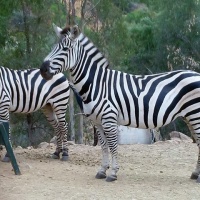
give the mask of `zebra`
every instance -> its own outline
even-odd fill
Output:
[[[117,137],[117,129],[118,125],[130,126],[135,128],[150,129],[158,128],[170,123],[178,117],[182,117],[187,123],[191,132],[197,143],[199,150],[197,165],[190,178],[200,182],[200,74],[193,71],[185,70],[181,70],[155,74],[147,75],[134,75],[110,69],[108,60],[105,57],[91,41],[79,30],[78,26],[68,26],[62,29],[54,25],[55,31],[60,38],[59,42],[44,60],[40,68],[41,74],[46,80],[50,80],[54,75],[69,69],[71,75],[73,84],[83,101],[83,108],[84,112],[89,118],[93,120],[97,128],[98,136],[102,150],[102,161],[101,166],[96,175],[97,179],[105,179],[109,182],[117,180],[117,173],[119,169],[117,155],[118,138]],[[106,175],[106,170],[109,169],[109,149],[112,157],[110,174]]]
[[[46,117],[49,123],[53,126],[55,133],[57,137],[57,146],[55,151],[52,156],[54,158],[59,158],[62,151],[62,160],[64,161],[68,159],[67,136],[67,123],[65,117],[67,109],[70,92],[69,85],[68,81],[63,74],[59,74],[54,76],[52,80],[47,82],[41,75],[39,69],[14,70],[0,66],[0,121],[5,122],[9,121],[9,112],[18,113],[31,113],[40,109],[42,110]],[[9,156],[7,152],[2,161],[7,162],[9,161]]]

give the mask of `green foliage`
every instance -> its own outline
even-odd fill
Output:
[[[130,5],[132,1],[130,0],[113,0],[113,4],[117,7],[124,13],[128,12],[129,10]]]
[[[128,65],[129,63],[128,69],[127,67],[128,72],[136,74],[145,74],[149,73],[149,69],[153,70],[154,60],[155,45],[154,34],[154,27],[155,29],[154,16],[155,14],[151,12],[146,8],[144,7],[145,8],[138,9],[124,16],[124,22],[127,28],[129,34],[130,40],[129,45],[129,49],[133,49],[130,53],[129,60]]]
[[[199,70],[199,59],[200,41],[199,37],[200,25],[200,13],[199,15],[200,6],[198,1],[194,0],[189,1],[185,0],[172,1],[172,0],[167,1],[165,0],[161,7],[161,11],[157,18],[157,32],[154,34],[157,39],[157,52],[156,56],[159,63],[167,63],[169,70],[188,68],[192,69]]]
[[[105,55],[108,59],[110,62],[112,68],[117,69],[121,69],[127,66],[123,64],[126,64],[130,51],[131,48],[127,48],[127,45],[131,44],[130,43],[130,37],[128,37],[127,29],[123,23],[123,12],[124,10],[122,4],[119,5],[117,1],[112,1],[104,0],[100,2],[102,3],[97,4],[96,8],[96,15],[98,16],[99,24],[98,30],[94,32],[93,30],[86,28],[85,32],[98,47]],[[124,40],[125,37],[128,40]],[[125,3],[125,1],[123,5],[127,4]]]
[[[163,140],[167,140],[170,139],[169,133],[173,131],[176,131],[181,132],[185,134],[189,137],[191,137],[191,134],[189,130],[187,125],[186,124],[181,118],[177,118],[176,120],[165,126],[160,128],[160,132],[162,136]]]
[[[16,2],[12,9],[9,6],[11,4],[5,4],[4,10],[5,15],[0,16],[5,19],[3,23],[0,24],[2,30],[0,33],[5,37],[1,37],[1,41],[0,58],[1,65],[15,69],[34,68],[38,68],[42,60],[47,53],[54,42],[55,38],[53,34],[48,34],[49,30],[52,30],[52,23],[59,21],[57,16],[65,16],[63,12],[59,15],[58,9],[61,8],[62,12],[64,7],[61,3],[56,4],[53,0],[49,0],[41,1],[43,0],[31,1],[32,0],[26,1],[21,0]],[[51,13],[57,8],[58,15],[53,15]],[[7,11],[6,6],[10,8]],[[62,19],[64,17],[60,17],[59,20]],[[8,3],[13,2],[9,0]],[[5,13],[6,9],[7,13]],[[64,19],[62,22],[64,23]]]
[[[50,140],[54,135],[53,128],[52,128],[42,112],[40,111],[36,111],[38,112],[32,113],[32,122],[31,129],[33,134],[30,136],[31,138],[31,145],[35,147],[40,143],[44,141],[50,141]],[[23,147],[26,147],[30,145],[30,137],[29,139],[28,132],[28,127],[27,123],[26,114],[12,113],[11,114],[10,124],[11,126],[11,132],[12,134],[11,138],[13,146],[17,146],[19,145]]]

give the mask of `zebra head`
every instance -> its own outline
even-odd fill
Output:
[[[45,58],[43,63],[40,68],[41,75],[42,75],[44,79],[48,80],[50,79],[56,74],[72,68],[75,66],[77,58],[76,50],[77,48],[77,42],[76,38],[79,36],[80,32],[78,26],[67,26],[66,28],[62,29],[54,25],[54,29],[56,33],[59,38],[59,42],[55,45],[53,49],[46,58]]]

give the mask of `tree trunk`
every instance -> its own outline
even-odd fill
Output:
[[[70,140],[72,141],[75,141],[75,132],[74,123],[75,125],[74,118],[74,96],[71,94],[69,98],[69,108],[70,122],[70,134],[71,132],[70,136]],[[71,75],[69,75],[69,79],[71,83]]]
[[[71,141],[75,141],[75,130],[74,123],[75,125],[74,118],[74,96],[71,94],[69,98],[69,107],[70,123],[70,139]],[[66,25],[70,25],[71,23],[71,14],[70,14],[72,9],[72,5],[71,0],[70,0],[69,1],[67,6],[67,1],[64,1],[66,10]],[[72,82],[71,80],[71,76],[69,73],[69,81]]]
[[[78,139],[77,143],[79,144],[83,144],[83,115],[80,115],[79,120],[79,124],[78,133],[77,137],[78,135]]]
[[[81,23],[80,26],[82,32],[84,28],[85,18],[85,9],[87,2],[87,0],[82,0],[81,3]]]
[[[31,51],[30,34],[30,28],[28,22],[28,16],[30,16],[30,10],[27,4],[26,5],[26,1],[22,0],[21,0],[21,4],[23,13],[24,31],[25,36],[26,40],[26,60],[27,66],[30,66],[30,59]],[[29,143],[30,147],[33,143],[32,140],[33,131],[32,133],[32,125],[33,121],[32,116],[29,112],[29,114],[27,114],[28,133]]]

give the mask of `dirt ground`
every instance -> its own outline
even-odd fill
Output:
[[[17,148],[14,150],[22,175],[15,176],[10,163],[6,163],[0,162],[0,200],[81,200],[158,200],[200,200],[200,185],[189,178],[196,164],[198,149],[196,145],[189,141],[171,140],[170,141],[160,142],[150,145],[144,145],[140,144],[132,145],[119,145],[119,161],[120,169],[118,173],[118,180],[114,182],[109,183],[104,180],[99,180],[95,179],[95,175],[99,167],[101,159],[101,150],[100,146],[95,147],[84,145],[73,145],[69,146],[69,150],[70,158],[66,163],[59,160],[52,160],[49,153],[53,153],[54,147],[50,147],[42,149],[21,149]],[[0,153],[1,157],[5,152],[3,149]]]

